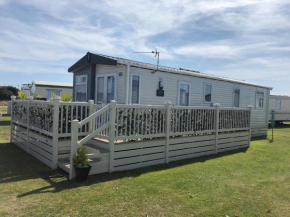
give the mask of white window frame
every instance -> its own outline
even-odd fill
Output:
[[[86,75],[78,75],[80,76],[76,76],[75,80],[76,78],[75,85],[76,87],[74,93],[75,91],[75,101],[78,102],[77,99],[77,85],[81,85],[85,84],[86,86],[85,91],[86,89],[86,99],[85,101],[89,100],[88,99],[88,92],[87,94],[88,90],[87,91],[88,84],[87,86],[88,80],[88,76]],[[81,78],[84,77],[86,78],[86,82],[77,83],[77,79],[80,78]]]
[[[178,94],[177,101],[177,105],[181,106],[180,103],[180,85],[185,84],[185,85],[189,85],[189,90],[188,105],[186,106],[190,106],[191,94],[191,83],[189,82],[183,81],[179,81],[178,84]]]
[[[263,110],[265,105],[264,106],[265,100],[265,92],[262,90],[256,90],[255,99],[255,109],[258,110]],[[261,93],[263,93],[263,107],[257,107],[257,96],[258,92]]]
[[[238,86],[234,86],[233,91],[233,103],[232,104],[233,108],[237,108],[241,107],[240,103],[241,105],[241,88]],[[240,93],[239,98],[239,107],[235,107],[234,103],[235,101],[235,90],[238,89],[239,89],[240,92],[238,93]]]
[[[141,75],[139,74],[131,74],[130,83],[130,104],[134,104],[139,105],[137,104],[141,104]],[[140,102],[136,104],[136,103],[132,103],[132,89],[133,85],[132,87],[133,76],[138,76],[139,78],[139,98],[138,102]]]
[[[213,85],[210,83],[205,82],[203,86],[204,86],[203,89],[203,100],[204,104],[211,104],[213,99]],[[205,99],[206,85],[210,85],[211,87],[211,101],[206,101]]]
[[[97,92],[98,88],[97,83],[98,78],[103,77],[104,77],[104,91],[103,89],[104,96],[102,105],[106,105],[107,103],[106,104],[107,98],[107,77],[111,77],[113,76],[115,80],[114,96],[114,100],[117,101],[117,96],[116,92],[117,86],[117,81],[116,77],[117,79],[116,73],[111,73],[107,74],[99,74],[96,76],[95,83],[95,103],[97,104],[98,101],[97,96]]]
[[[282,110],[282,100],[278,99],[276,99],[276,106],[275,110],[280,111]],[[277,109],[277,102],[280,101],[280,109]]]

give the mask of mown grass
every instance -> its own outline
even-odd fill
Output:
[[[5,106],[0,106],[0,114],[7,114],[7,108],[9,107]]]
[[[0,124],[0,216],[143,216],[147,215],[152,216],[249,216],[290,216],[290,126],[275,130],[275,142],[270,144],[268,139],[253,141],[248,150],[230,152],[213,156],[204,157],[130,171],[91,176],[87,182],[79,183],[62,178],[44,180],[38,173],[51,170],[49,168],[20,149],[9,143],[9,117],[4,117]]]

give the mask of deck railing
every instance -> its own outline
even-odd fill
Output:
[[[115,112],[116,103],[112,103],[100,109],[99,109],[88,117],[79,122],[78,120],[73,120],[72,123],[72,136],[71,143],[70,164],[70,170],[69,174],[71,179],[75,176],[74,173],[73,161],[73,157],[76,153],[78,149],[79,148],[87,142],[95,137],[99,136],[102,133],[110,127],[110,120],[108,117],[112,116],[112,110]],[[87,125],[91,126],[92,131],[87,135],[79,140],[79,129],[83,129],[82,128]]]
[[[113,162],[114,152],[114,145],[117,140],[128,141],[150,140],[158,138],[165,138],[168,145],[170,138],[177,137],[205,135],[211,134],[216,135],[216,141],[218,133],[225,133],[239,131],[248,131],[251,136],[251,108],[224,108],[217,104],[213,107],[174,106],[169,103],[160,106],[144,105],[129,105],[117,104],[113,100],[108,106],[97,105],[91,100],[85,103],[79,102],[60,102],[59,98],[54,98],[51,102],[35,101],[30,98],[29,100],[18,100],[12,99],[12,123],[23,126],[27,128],[27,136],[30,130],[52,137],[53,143],[53,165],[57,168],[58,145],[59,139],[64,138],[72,139],[71,147],[77,147],[83,144],[95,136],[104,139],[108,140],[110,148],[110,162]],[[76,149],[71,151],[71,157],[75,153]],[[110,164],[110,172],[114,166]],[[72,123],[77,123],[74,128]]]
[[[116,105],[116,101],[112,101],[111,103],[86,119],[82,121],[74,120],[73,123],[72,133],[71,168],[70,178],[73,178],[72,156],[76,153],[78,146],[83,144],[95,136],[100,136],[100,132],[107,132],[110,152],[109,171],[113,171],[114,151],[114,145],[117,140],[126,140],[124,141],[162,138],[166,138],[166,147],[169,147],[169,138],[180,136],[189,136],[215,134],[217,145],[218,134],[237,131],[249,131],[249,139],[251,134],[251,108],[220,108],[219,103],[212,107],[195,107],[173,106],[167,103],[163,106],[137,105]],[[78,141],[79,130],[84,124],[98,120],[91,132],[88,136]],[[166,149],[166,162],[169,162],[168,157],[168,149]]]

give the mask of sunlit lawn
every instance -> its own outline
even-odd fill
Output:
[[[152,216],[236,216],[290,216],[290,126],[275,130],[275,138],[274,143],[269,143],[268,139],[252,141],[251,146],[248,150],[225,153],[221,155],[204,157],[188,160],[131,171],[91,176],[86,183],[70,182],[65,178],[43,180],[38,173],[51,170],[39,161],[13,145],[9,143],[9,117],[4,116],[0,123],[0,216],[143,216],[147,215]]]

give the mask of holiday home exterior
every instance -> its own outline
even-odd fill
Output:
[[[251,83],[239,80],[201,73],[197,71],[181,68],[177,69],[175,68],[160,66],[156,71],[156,65],[115,57],[98,54],[93,53],[88,53],[67,70],[74,74],[73,89],[74,101],[82,101],[95,100],[96,104],[108,104],[111,100],[115,100],[119,104],[163,105],[166,102],[170,101],[173,105],[184,106],[206,106],[211,107],[215,103],[219,103],[222,107],[245,108],[249,105],[253,105],[252,128],[252,136],[266,136],[268,123],[269,101],[271,87]]]
[[[183,159],[215,154],[236,149],[248,148],[252,136],[265,136],[267,132],[267,118],[269,107],[269,93],[271,88],[236,80],[209,75],[190,70],[165,67],[158,68],[154,65],[118,58],[88,53],[68,70],[74,73],[74,102],[61,102],[59,97],[54,97],[51,101],[27,100],[16,100],[16,96],[12,98],[11,135],[11,142],[21,148],[53,169],[59,167],[69,173],[70,180],[76,176],[72,158],[79,148],[83,146],[88,157],[91,168],[90,175],[102,173],[134,169]]]

